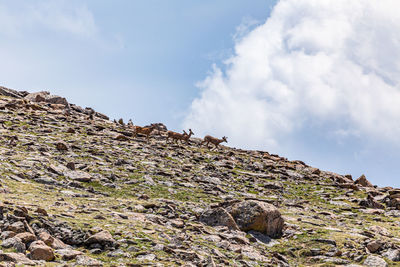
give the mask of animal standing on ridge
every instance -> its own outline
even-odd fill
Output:
[[[192,134],[193,136],[194,134],[190,128],[189,130],[189,134],[184,130],[183,129],[183,134],[171,131],[168,131],[167,134],[166,143],[168,143],[169,138],[172,138],[177,144],[177,141],[185,141],[187,144]]]
[[[184,130],[183,129],[184,135],[184,142],[185,140],[187,144],[189,144],[189,140],[192,135],[194,135],[194,134],[190,128],[189,130],[189,134]]]
[[[151,133],[155,128],[155,126],[153,125],[149,127],[134,126],[133,129],[134,127],[134,136],[136,139],[137,135],[137,134],[141,134],[146,135],[147,143],[149,140],[149,138]]]
[[[201,145],[205,143],[206,143],[207,148],[209,148],[209,143],[210,143],[214,144],[216,149],[217,149],[220,143],[225,142],[227,143],[228,141],[227,142],[227,137],[223,136],[222,139],[220,139],[213,137],[209,135],[207,135],[204,137],[204,141],[201,142]]]

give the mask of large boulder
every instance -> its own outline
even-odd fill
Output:
[[[239,230],[239,228],[236,223],[231,214],[221,207],[216,208],[212,209],[207,209],[206,211],[202,213],[200,217],[200,221],[210,226],[226,226],[231,229],[235,230]]]
[[[387,267],[388,265],[385,260],[378,256],[369,255],[366,259],[363,264],[365,266],[369,266],[374,267],[378,266],[383,267]]]
[[[278,209],[274,206],[270,204],[258,201],[250,200],[246,200],[238,203],[232,206],[229,211],[239,228],[243,231],[248,231],[252,230],[260,232],[274,238],[282,236],[282,230],[284,225],[284,221]]]
[[[106,247],[111,247],[115,245],[116,243],[116,242],[112,236],[108,231],[104,230],[91,236],[85,241],[86,245],[90,245],[96,243],[102,245]]]
[[[40,260],[51,261],[55,258],[54,254],[53,249],[46,245],[43,241],[39,240],[31,243],[30,247],[29,245],[30,254],[30,258],[34,260]]]

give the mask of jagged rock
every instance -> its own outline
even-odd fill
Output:
[[[42,92],[32,93],[31,93],[25,96],[24,98],[30,101],[35,102],[45,102],[51,104],[61,104],[67,107],[69,105],[66,99],[62,97],[54,95],[50,95],[50,93],[46,91],[40,91]]]
[[[378,256],[369,255],[363,263],[363,265],[368,266],[375,267],[379,266],[380,267],[387,267],[388,265],[385,260]]]
[[[234,219],[239,228],[244,231],[248,231],[252,230],[260,232],[274,238],[282,235],[282,231],[284,223],[284,221],[278,209],[274,206],[270,204],[258,201],[249,200],[247,201],[243,201],[236,204],[231,208],[230,213]]]
[[[373,185],[366,179],[365,175],[361,175],[354,183],[358,185],[360,185],[364,187],[373,187]]]
[[[209,209],[202,213],[199,220],[204,223],[211,226],[226,226],[231,229],[235,230],[239,230],[239,228],[236,223],[231,214],[221,207],[217,207],[219,208]]]

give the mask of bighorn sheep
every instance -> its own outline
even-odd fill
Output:
[[[220,139],[213,137],[209,135],[207,135],[204,137],[204,141],[201,142],[201,145],[205,143],[206,143],[207,148],[209,148],[209,143],[211,143],[215,145],[215,148],[218,148],[219,144],[223,142],[228,142],[226,137],[225,136]]]
[[[168,131],[167,133],[167,137],[166,142],[168,142],[168,139],[171,138],[177,142],[178,140],[182,140],[188,143],[188,141],[193,134],[194,136],[194,134],[190,128],[189,130],[189,134],[184,130],[183,129],[183,134],[174,132],[172,131]]]
[[[155,126],[153,125],[149,127],[134,126],[133,129],[134,127],[134,135],[135,139],[138,133],[141,134],[146,135],[147,142],[148,140],[149,142],[149,137],[151,133],[155,128]]]
[[[184,130],[183,129],[184,135],[184,142],[185,140],[188,145],[189,141],[189,140],[192,135],[194,135],[194,134],[190,128],[189,130],[189,134]]]

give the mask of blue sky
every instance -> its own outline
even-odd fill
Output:
[[[271,7],[272,1],[254,0],[250,6],[247,1],[212,0],[198,1],[157,1],[153,0],[139,1],[58,1],[0,1],[1,12],[9,15],[14,22],[10,23],[15,32],[0,30],[2,42],[0,53],[11,63],[13,69],[6,69],[1,78],[2,84],[6,86],[30,90],[48,89],[52,92],[64,95],[72,102],[92,106],[114,117],[133,118],[137,124],[144,124],[160,120],[173,128],[179,128],[184,115],[192,100],[198,93],[195,83],[203,79],[213,62],[223,60],[233,47],[233,37],[237,27],[248,19],[264,21]],[[27,17],[27,21],[20,23],[23,17]],[[54,20],[60,21],[53,26]]]
[[[91,0],[42,0],[38,1],[18,0],[10,1],[0,0],[0,80],[2,86],[29,91],[47,90],[66,97],[73,103],[94,108],[114,118],[133,119],[134,123],[140,125],[161,121],[171,129],[192,128],[197,136],[208,134],[219,136],[227,135],[231,146],[269,151],[293,159],[300,159],[314,166],[344,174],[351,173],[355,179],[363,173],[375,184],[399,186],[400,132],[400,17],[397,12],[400,2],[393,0],[371,1],[354,0],[350,2],[343,0],[251,0],[156,1],[152,0],[113,1]]]

